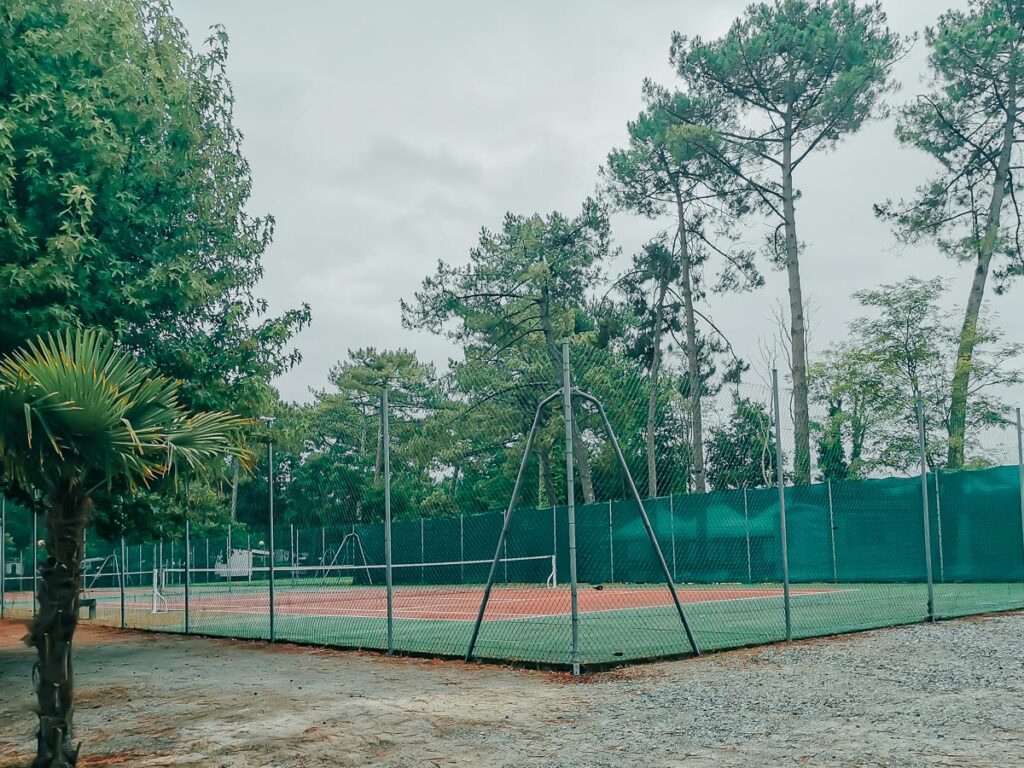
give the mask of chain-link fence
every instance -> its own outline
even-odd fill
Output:
[[[113,626],[562,666],[575,669],[1024,607],[1024,469],[1017,440],[995,466],[954,472],[931,471],[929,439],[938,428],[915,403],[907,403],[908,471],[852,470],[856,456],[835,451],[835,410],[813,402],[804,446],[790,413],[794,395],[767,375],[763,384],[709,385],[676,378],[658,388],[648,370],[591,347],[535,364],[525,360],[515,374],[485,377],[470,363],[459,369],[461,397],[451,397],[424,377],[390,371],[384,381],[364,380],[344,397],[324,397],[315,408],[294,409],[265,424],[266,451],[253,476],[232,488],[232,526],[196,534],[191,517],[179,535],[148,543],[87,541],[83,571],[82,612]],[[33,530],[30,546],[4,545],[1,603],[7,617],[32,615],[38,536]]]

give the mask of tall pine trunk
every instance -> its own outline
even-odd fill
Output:
[[[693,298],[693,282],[685,223],[685,213],[682,200],[677,189],[676,196],[679,232],[680,262],[681,271],[680,275],[687,347],[688,388],[691,423],[691,440],[694,490],[699,493],[706,493],[705,467],[703,447],[703,434],[701,400],[701,382],[698,343]]]
[[[646,426],[646,449],[648,476],[648,496],[655,499],[658,495],[657,463],[655,434],[661,358],[661,343],[665,296],[668,285],[667,270],[663,268],[659,270],[658,296],[656,302],[651,369]]]
[[[65,484],[50,500],[46,521],[46,557],[40,568],[39,608],[29,634],[28,643],[37,650],[38,658],[35,670],[39,725],[37,737],[37,755],[31,768],[68,768],[76,765],[78,751],[73,742],[73,637],[76,630],[81,583],[80,568],[84,545],[84,532],[91,503],[75,481]]]
[[[536,451],[539,461],[541,479],[549,506],[556,506],[558,497],[556,489],[554,485],[548,448],[545,447]]]
[[[965,460],[966,427],[969,384],[982,301],[1001,222],[1001,211],[1007,185],[1017,118],[1015,61],[1010,60],[1006,116],[1004,124],[1002,145],[996,169],[984,235],[978,249],[976,265],[960,334],[956,362],[952,381],[948,438],[947,465],[950,469],[961,469]]]
[[[787,109],[783,139],[782,180],[786,267],[787,272],[791,323],[790,333],[791,355],[791,371],[794,400],[794,481],[797,485],[810,483],[810,445],[806,342],[806,330],[799,261],[799,251],[795,219],[794,191],[792,173],[792,112]]]

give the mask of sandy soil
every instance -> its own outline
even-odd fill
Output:
[[[1019,654],[1024,614],[1010,614],[726,653],[593,675],[578,682],[563,674],[305,648],[83,628],[77,651],[78,703],[76,722],[85,766],[177,766],[285,768],[451,766],[641,767],[684,766],[1024,766],[1024,667]],[[28,765],[34,730],[30,681],[31,653],[20,643],[24,626],[0,622],[0,768]]]

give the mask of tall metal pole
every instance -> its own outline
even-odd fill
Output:
[[[185,634],[190,634],[190,593],[191,577],[190,573],[191,561],[190,523],[186,512],[185,527],[185,547],[184,570],[185,574],[184,583],[184,630]],[[187,484],[186,486],[186,500],[187,498]]]
[[[389,410],[389,387],[385,385],[382,391],[382,434],[384,473],[385,511],[384,539],[385,547],[386,618],[386,641],[388,654],[394,654],[393,619],[392,543],[391,477],[390,458]]]
[[[929,620],[934,621],[935,616],[934,607],[934,591],[932,567],[931,545],[927,478],[928,470],[926,448],[926,438],[923,403],[919,398],[916,402],[919,437],[921,489],[925,561],[927,584],[927,615]]]
[[[786,641],[793,640],[792,626],[789,575],[785,494],[782,444],[781,431],[780,400],[777,368],[772,368],[773,406],[775,422],[776,459],[777,471],[777,483],[779,499],[779,514],[781,555],[783,575],[783,592]]]
[[[833,574],[833,581],[837,583],[837,561],[836,554],[835,531],[834,517],[833,496],[832,481],[829,477],[827,480],[828,502],[829,522],[829,528],[831,547],[832,568]]]
[[[571,386],[571,370],[569,354],[569,342],[566,337],[562,342],[563,385],[562,389],[565,430],[567,515],[568,524],[571,615],[571,658],[573,675],[580,675],[579,623],[575,517],[572,397]]]
[[[677,573],[677,562],[675,525],[674,502],[674,496],[670,491],[669,498],[670,535],[671,543],[671,549],[672,567],[671,572],[674,580],[678,578]]]
[[[613,502],[609,498],[608,505],[608,523],[609,545],[610,582],[615,583],[614,550],[614,537],[613,514]]]
[[[557,398],[560,393],[556,393],[546,398],[538,404],[530,431],[528,435],[520,465],[514,484],[510,500],[504,516],[502,528],[491,565],[487,581],[471,634],[465,657],[466,662],[472,660],[483,619],[493,586],[499,561],[506,541],[512,517],[518,503],[523,480],[544,408],[551,402]]]
[[[1021,410],[1018,406],[1016,413],[1018,460],[1019,492],[1020,500],[1022,531],[1022,545],[1024,545],[1024,432],[1022,432],[1022,425]]]
[[[38,591],[38,551],[39,547],[38,532],[38,515],[34,509],[32,512],[32,566],[33,618],[35,618],[37,613]]]
[[[124,537],[120,538],[120,561],[121,565],[120,570],[120,582],[119,586],[120,598],[120,626],[123,630],[126,626],[126,586],[127,564],[128,552]]]
[[[234,471],[232,483],[231,508],[230,517],[227,529],[225,561],[226,565],[230,564],[232,545],[232,527],[236,520],[237,511],[238,488],[240,465],[240,459],[234,458]],[[231,582],[231,572],[230,567],[227,568],[229,586]]]
[[[751,548],[749,518],[748,497],[748,491],[746,487],[743,488],[743,496],[745,527],[746,559],[747,559],[748,583],[752,583],[752,561]]]
[[[944,570],[943,522],[942,515],[940,484],[940,473],[937,468],[934,474],[934,490],[936,502],[936,515],[937,537],[939,568],[939,579],[940,583],[945,581]]]
[[[269,568],[268,572],[269,592],[269,640],[272,644],[276,640],[275,623],[275,551],[274,488],[273,484],[274,480],[273,435],[272,431],[275,417],[261,417],[268,425],[268,507],[269,529]]]
[[[600,415],[611,445],[623,474],[628,489],[633,499],[646,531],[668,587],[687,638],[694,655],[699,655],[700,651],[685,614],[672,576],[643,503],[606,412],[600,401],[588,394],[577,391],[576,395],[594,405]]]
[[[0,619],[3,619],[5,615],[6,591],[7,568],[6,561],[6,500],[4,496],[0,495]]]

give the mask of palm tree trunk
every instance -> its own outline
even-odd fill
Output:
[[[1003,141],[996,170],[984,235],[978,249],[977,262],[967,304],[959,341],[957,357],[952,383],[948,435],[947,466],[950,470],[962,468],[965,458],[965,447],[968,391],[979,318],[984,292],[1001,222],[1001,213],[1008,177],[1017,121],[1015,64],[1011,59],[1006,116],[1003,132]]]
[[[799,251],[795,220],[794,190],[792,175],[792,120],[791,111],[787,111],[784,135],[782,169],[786,267],[788,280],[791,324],[790,330],[791,358],[791,370],[794,399],[794,482],[799,485],[808,484],[810,480],[810,445],[808,391],[806,349],[806,328],[799,262]]]
[[[68,768],[76,765],[78,750],[73,741],[73,664],[72,643],[77,624],[80,589],[80,566],[84,545],[84,532],[91,502],[72,481],[56,493],[50,503],[46,520],[46,558],[40,569],[41,577],[38,597],[39,609],[30,631],[28,643],[37,649],[38,659],[35,667],[39,725],[37,737],[37,755],[31,768]]]

